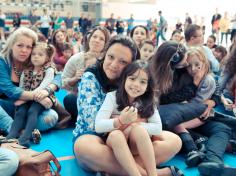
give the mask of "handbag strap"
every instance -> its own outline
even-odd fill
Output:
[[[59,162],[53,153],[49,150],[46,150],[42,153],[47,153],[50,157],[50,161],[54,161],[53,162],[56,167],[56,170],[54,170],[54,168],[50,162],[49,163],[50,167],[53,171],[55,176],[59,176],[61,174],[59,174],[61,170],[61,166]]]

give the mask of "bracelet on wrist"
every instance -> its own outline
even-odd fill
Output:
[[[45,87],[44,90],[46,90],[50,96],[53,92],[53,90],[49,87]]]

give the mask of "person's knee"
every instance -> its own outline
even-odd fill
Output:
[[[132,125],[132,128],[130,134],[131,139],[132,137],[136,139],[137,138],[144,138],[149,137],[149,135],[146,129],[140,125],[139,124],[136,124]]]
[[[114,145],[118,145],[123,141],[125,141],[125,136],[123,132],[119,130],[115,130],[111,132],[110,132],[107,138],[107,143],[113,146]]]
[[[223,132],[229,135],[230,137],[232,129],[227,125],[223,123],[218,123],[214,128],[217,130],[215,131]]]
[[[44,131],[49,129],[55,126],[58,120],[58,115],[55,110],[50,109],[50,110],[45,111],[40,115],[38,120],[37,127],[40,131]]]

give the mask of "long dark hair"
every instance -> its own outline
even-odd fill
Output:
[[[231,51],[230,50],[229,54],[225,68],[225,71],[230,74],[233,75],[236,73],[236,47],[233,47]]]
[[[155,53],[151,60],[152,70],[153,75],[155,79],[155,84],[157,88],[158,93],[158,97],[159,96],[168,92],[172,86],[174,74],[174,70],[172,67],[173,64],[177,65],[178,63],[182,61],[185,55],[186,51],[185,47],[181,44],[176,42],[170,41],[169,41],[162,44]],[[174,62],[172,62],[172,58],[176,53],[178,57],[174,59],[179,59]],[[179,47],[183,48],[182,49],[178,51]]]
[[[118,89],[116,93],[116,99],[118,106],[118,110],[121,111],[126,107],[129,106],[134,106],[138,109],[138,113],[141,117],[142,118],[147,118],[151,117],[154,113],[155,104],[154,93],[154,84],[148,62],[142,60],[138,60],[128,65],[124,70],[121,76],[121,81],[119,85]],[[125,83],[127,79],[127,77],[132,75],[139,70],[143,70],[147,73],[148,77],[148,81],[146,90],[144,94],[136,98],[132,104],[130,104],[127,93],[125,89]]]

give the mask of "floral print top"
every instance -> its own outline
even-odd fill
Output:
[[[82,77],[78,89],[78,95],[77,102],[78,114],[77,119],[76,126],[73,132],[74,137],[80,136],[81,135],[85,133],[91,133],[95,132],[95,120],[97,113],[99,110],[105,98],[106,94],[103,90],[100,84],[93,73],[89,72],[85,72]]]

